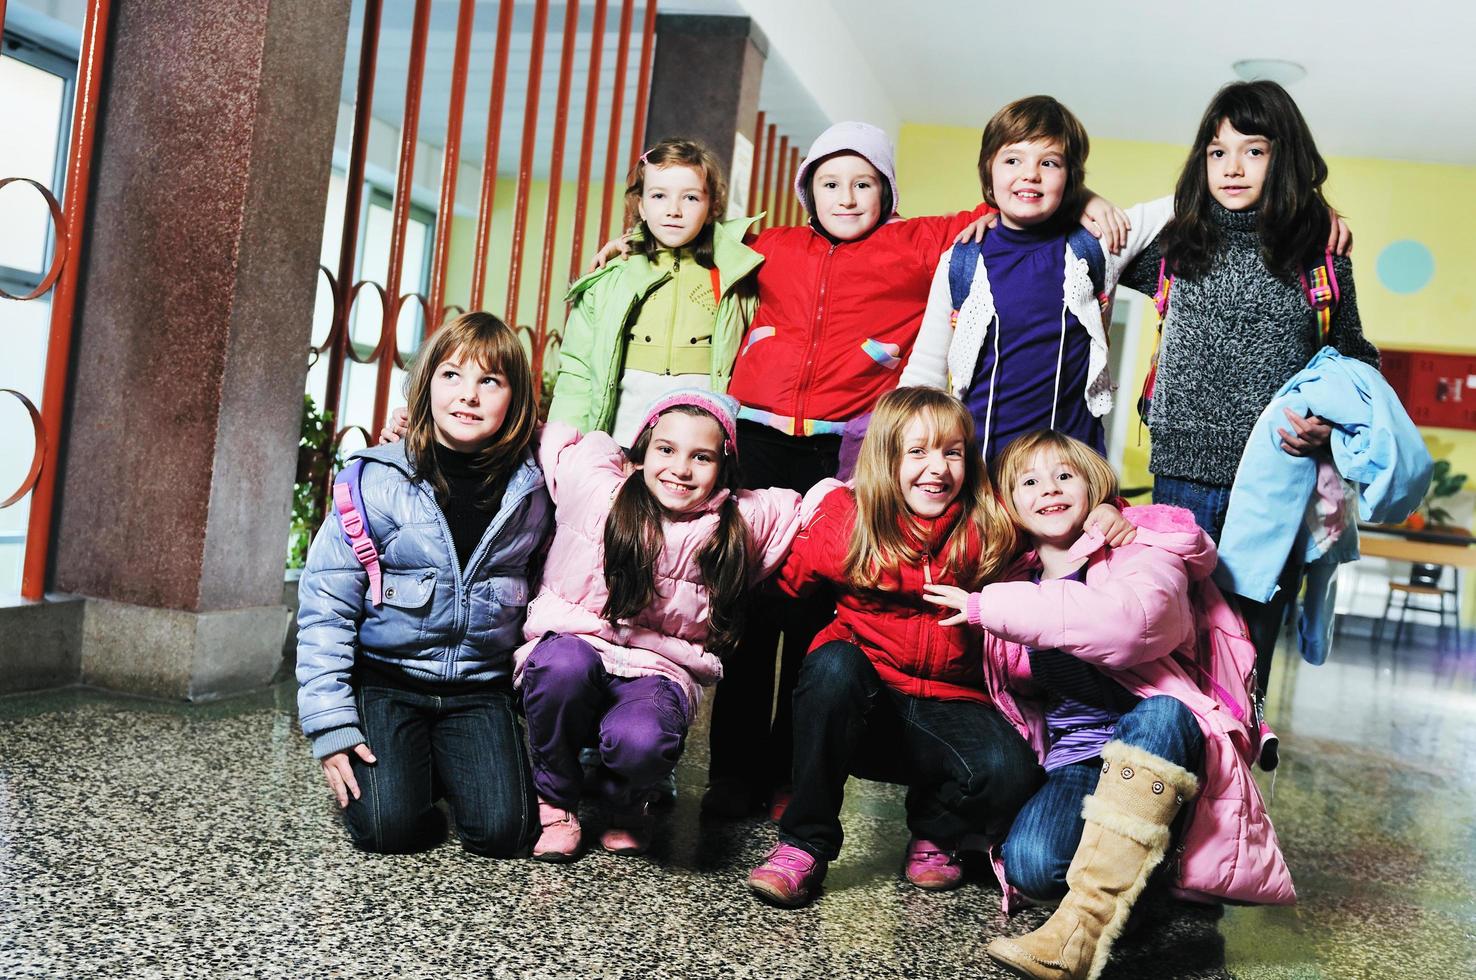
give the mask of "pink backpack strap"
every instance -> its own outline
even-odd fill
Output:
[[[372,604],[376,606],[382,604],[382,573],[378,551],[368,532],[358,488],[363,464],[363,460],[355,460],[335,477],[333,488],[333,497],[344,537],[359,562],[365,569],[369,584],[369,594]]]
[[[1317,317],[1319,328],[1319,338],[1322,343],[1326,343],[1331,332],[1332,316],[1340,297],[1340,289],[1334,268],[1332,252],[1327,251],[1321,263],[1299,274],[1305,298]]]
[[[1161,322],[1166,314],[1172,282],[1172,277],[1166,272],[1166,259],[1161,258],[1158,279],[1158,287],[1153,297],[1155,307]]]

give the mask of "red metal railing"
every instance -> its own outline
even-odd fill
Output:
[[[335,446],[349,430],[378,432],[387,414],[394,368],[405,366],[401,348],[410,348],[410,337],[400,337],[399,314],[407,304],[420,304],[429,335],[451,310],[501,308],[508,323],[526,335],[535,373],[543,369],[546,355],[559,340],[559,327],[549,322],[558,249],[568,246],[571,279],[586,259],[591,186],[607,40],[616,45],[609,106],[598,242],[609,237],[614,203],[626,165],[643,146],[658,0],[645,0],[633,117],[628,132],[623,123],[635,24],[636,0],[622,0],[618,31],[606,39],[608,0],[595,0],[573,214],[560,206],[568,119],[579,25],[580,0],[566,0],[554,112],[551,153],[541,240],[528,241],[543,88],[550,0],[537,0],[533,6],[521,128],[516,183],[505,255],[506,289],[502,296],[489,295],[489,272],[501,263],[494,257],[493,226],[508,219],[497,211],[496,198],[516,0],[500,0],[496,23],[479,200],[472,243],[460,254],[453,228],[470,62],[477,49],[474,0],[460,0],[428,288],[401,294],[401,284],[412,274],[404,268],[420,118],[430,0],[417,0],[410,36],[410,53],[392,206],[389,258],[382,280],[356,279],[375,87],[384,0],[365,0],[343,222],[336,274],[324,268],[334,303],[328,335],[310,354],[329,358],[322,376],[324,407],[342,411],[348,363],[375,364],[373,413],[368,419],[336,419]],[[354,306],[365,290],[378,297],[382,318],[380,335],[371,352],[351,342]],[[468,295],[454,295],[452,271],[470,260]],[[523,318],[525,277],[537,275],[533,315]],[[539,257],[536,273],[527,263],[530,248]],[[621,156],[627,138],[632,156]]]
[[[55,508],[57,469],[53,452],[61,441],[84,230],[86,226],[89,184],[99,101],[105,65],[107,30],[111,7],[111,0],[90,0],[84,21],[62,201],[36,181],[25,179],[0,179],[0,189],[11,183],[29,184],[44,197],[53,218],[54,260],[37,288],[25,296],[2,295],[9,300],[32,300],[51,290],[51,312],[39,410],[24,393],[7,389],[26,408],[36,438],[32,461],[19,488],[0,503],[0,507],[10,506],[31,493],[20,592],[25,599],[38,600],[43,597],[50,560],[50,540]],[[4,22],[6,2],[0,0],[0,25]]]

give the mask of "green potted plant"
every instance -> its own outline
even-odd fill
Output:
[[[307,551],[313,536],[324,517],[321,505],[321,488],[329,470],[342,464],[332,447],[334,429],[332,412],[318,409],[312,397],[305,394],[287,561],[286,568],[290,571],[300,569],[305,565]]]
[[[1424,526],[1433,527],[1450,524],[1451,514],[1438,502],[1459,492],[1467,482],[1467,473],[1452,473],[1449,459],[1440,459],[1434,463],[1430,483],[1417,514],[1422,516]]]

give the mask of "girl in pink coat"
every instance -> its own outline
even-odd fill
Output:
[[[986,630],[986,675],[995,703],[1037,749],[1048,781],[1020,811],[1004,843],[997,866],[1005,888],[1006,909],[1019,894],[1062,904],[1043,927],[1022,937],[997,939],[988,946],[988,955],[1026,977],[1095,979],[1150,875],[1177,841],[1170,882],[1185,897],[1288,905],[1296,898],[1275,834],[1248,769],[1252,750],[1249,714],[1223,686],[1207,697],[1197,682],[1198,632],[1190,582],[1207,591],[1216,559],[1212,543],[1184,509],[1164,506],[1130,508],[1124,513],[1139,529],[1133,544],[1110,549],[1084,527],[1089,510],[1115,493],[1115,477],[1106,463],[1083,442],[1046,430],[1014,441],[997,462],[997,487],[1031,547],[1011,578],[970,595],[951,587],[930,587],[930,599],[955,611],[944,623],[971,623]],[[1243,625],[1222,603],[1227,619],[1213,630],[1219,643],[1239,641],[1240,647],[1222,654],[1254,662]]]
[[[736,645],[743,594],[780,565],[799,527],[799,494],[785,489],[741,490],[736,453],[736,403],[726,395],[688,387],[664,395],[646,412],[627,459],[611,436],[597,431],[582,437],[570,426],[551,422],[543,431],[538,455],[555,508],[555,532],[537,598],[529,605],[524,634],[529,641],[515,655],[515,681],[522,689],[542,833],[532,853],[535,859],[559,862],[576,858],[582,841],[577,809],[585,785],[579,751],[596,743],[602,763],[595,777],[611,808],[610,825],[601,836],[602,847],[619,854],[639,854],[649,846],[649,803],[676,765],[702,689],[722,677],[722,657]]]

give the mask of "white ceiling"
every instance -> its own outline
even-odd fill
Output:
[[[837,52],[851,52],[855,71],[831,71],[829,79],[805,79],[822,107],[879,82],[884,94],[862,107],[878,122],[917,122],[981,127],[995,109],[1014,98],[1037,93],[1053,94],[1077,112],[1094,136],[1186,144],[1213,91],[1234,78],[1231,63],[1246,58],[1282,58],[1305,66],[1308,77],[1290,86],[1325,153],[1476,165],[1476,4],[1422,0],[1322,0],[1247,0],[1213,3],[1196,0],[1040,0],[1036,3],[962,0],[736,0],[751,13],[802,77],[807,57],[837,62]],[[790,27],[800,17],[809,23],[803,32]],[[712,6],[730,7],[734,0],[714,0]],[[702,6],[701,0],[683,0],[684,6]]]
[[[661,12],[751,15],[770,41],[760,105],[801,148],[830,120],[862,118],[895,132],[903,121],[980,127],[1006,101],[1033,93],[1053,94],[1075,110],[1093,136],[1186,144],[1210,95],[1233,76],[1230,64],[1244,58],[1284,58],[1306,66],[1307,77],[1291,86],[1325,153],[1476,165],[1476,61],[1470,46],[1476,31],[1476,4],[1428,0],[1323,2],[1252,0],[1215,4],[1194,0],[1041,0],[1036,4],[985,0],[660,0]],[[438,0],[433,5],[420,138],[438,146],[444,138],[457,4]],[[412,0],[386,0],[374,114],[397,126],[402,112]],[[462,157],[479,161],[484,138],[497,0],[478,0]],[[517,164],[530,45],[531,0],[517,0],[499,168],[510,172]],[[544,61],[536,169],[545,172],[551,142],[564,4],[552,2]],[[567,131],[566,175],[575,167],[588,61],[593,0],[583,0]],[[620,2],[611,0],[594,167],[601,169]],[[353,102],[362,4],[355,4],[343,88],[345,102]],[[628,85],[624,115],[628,135],[634,92]],[[636,3],[637,27],[646,3]]]

